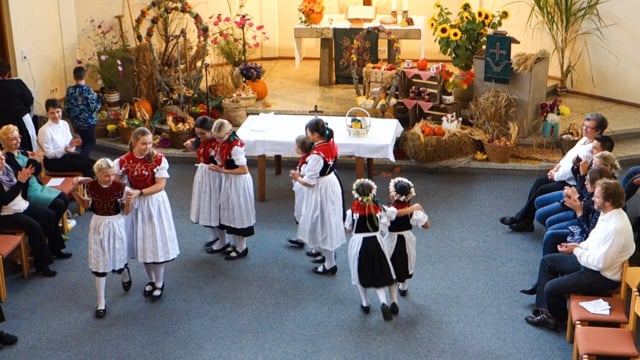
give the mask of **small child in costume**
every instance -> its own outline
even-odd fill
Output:
[[[395,274],[389,257],[383,244],[380,230],[381,219],[393,220],[398,215],[408,214],[413,208],[403,209],[400,213],[396,208],[384,206],[375,198],[377,186],[370,179],[359,179],[353,184],[352,193],[355,199],[352,203],[351,209],[347,210],[345,226],[348,232],[353,234],[350,240],[348,250],[348,257],[351,273],[351,282],[358,287],[361,299],[361,310],[366,314],[370,312],[370,307],[366,288],[375,288],[381,304],[381,310],[384,321],[388,321],[399,311],[397,303],[393,302],[390,307],[387,303],[386,288],[395,283]]]
[[[89,227],[88,247],[89,267],[95,276],[97,296],[97,306],[95,312],[95,318],[103,318],[106,314],[106,302],[105,297],[106,277],[109,272],[116,272],[122,275],[122,287],[125,292],[129,291],[132,284],[131,277],[127,262],[127,246],[124,214],[129,214],[132,198],[125,190],[125,185],[121,182],[115,180],[116,175],[114,162],[106,158],[101,158],[94,163],[95,180],[90,178],[75,178],[75,184],[86,184],[86,197],[82,197],[76,192],[72,192],[78,203],[86,207],[90,206],[94,213],[91,219]]]
[[[300,157],[299,161],[294,171],[298,171],[303,177],[307,162],[306,164],[307,157],[312,150],[313,144],[308,139],[306,135],[298,135],[295,140],[295,151]],[[294,217],[297,225],[299,223],[301,216],[304,197],[306,190],[304,186],[298,182],[292,180],[294,196]],[[296,238],[290,238],[286,240],[292,245],[299,248],[304,248],[305,243],[301,240]]]
[[[385,248],[390,257],[396,276],[397,283],[390,286],[390,295],[392,303],[397,303],[398,288],[401,296],[406,296],[408,289],[407,281],[413,276],[416,254],[416,238],[411,230],[413,226],[419,226],[425,229],[430,228],[430,222],[428,216],[420,206],[413,211],[403,216],[399,215],[390,222],[388,229],[383,241]],[[399,210],[402,209],[410,208],[410,201],[415,195],[414,185],[407,178],[397,177],[390,181],[389,186],[390,206]]]

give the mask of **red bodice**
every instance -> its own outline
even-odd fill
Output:
[[[155,169],[160,166],[164,157],[162,154],[156,154],[151,163],[144,158],[138,158],[131,152],[129,152],[119,159],[119,165],[123,172],[127,177],[129,186],[135,189],[144,189],[155,184]]]

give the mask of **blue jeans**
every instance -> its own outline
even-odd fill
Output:
[[[546,224],[547,230],[553,230],[562,228],[566,228],[571,225],[577,225],[577,219],[576,214],[573,210],[569,210],[553,215],[547,219]]]
[[[546,227],[548,227],[547,223],[549,218],[559,213],[567,211],[568,207],[558,201],[552,203],[537,209],[535,213],[535,218],[537,222]]]
[[[564,190],[559,190],[561,191],[556,191],[546,194],[538,196],[535,200],[535,207],[536,209],[540,209],[546,206],[562,200],[564,194]]]
[[[540,262],[537,286],[536,303],[536,307],[540,308],[547,309],[555,319],[561,323],[567,321],[567,302],[566,297],[573,293],[578,293],[586,295],[598,296],[603,295],[615,289],[620,285],[620,281],[614,281],[607,278],[602,275],[597,271],[582,267],[574,255],[568,255],[560,253],[545,255]]]
[[[567,238],[571,233],[570,229],[565,228],[565,229],[552,230],[548,230],[543,237],[542,254],[543,258],[546,254],[558,253],[557,246],[562,243],[567,242]]]

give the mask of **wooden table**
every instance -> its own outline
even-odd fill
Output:
[[[320,39],[320,52],[319,85],[324,86],[332,85],[333,81],[334,56],[333,41],[334,28],[347,28],[362,29],[380,26],[379,19],[386,15],[379,15],[374,21],[357,26],[353,26],[343,15],[325,15],[321,24],[309,26],[299,24],[294,27],[294,37],[295,63],[297,68],[304,56],[302,50],[302,39],[307,38],[313,38]],[[390,31],[393,36],[399,40],[420,40],[420,56],[424,56],[425,42],[423,35],[424,31],[425,20],[425,16],[412,16],[415,25],[403,27],[398,24],[392,25],[384,25],[385,29]],[[380,32],[379,37],[383,39],[388,39],[387,44],[387,57],[389,63],[395,62],[395,54],[393,50],[393,41],[389,40],[386,32]]]
[[[298,157],[295,151],[295,137],[305,133],[305,125],[313,117],[309,115],[287,115],[261,114],[259,115],[250,115],[236,133],[244,141],[246,156],[257,156],[258,166],[258,201],[265,201],[266,197],[266,156],[275,156],[275,175],[281,174],[281,159],[282,155]],[[366,137],[358,138],[348,136],[345,117],[323,116],[322,119],[326,121],[334,131],[334,140],[338,146],[340,156],[355,156],[355,168],[356,178],[364,177],[364,163],[366,158],[368,169],[367,177],[373,177],[373,162],[375,158],[385,158],[395,162],[393,151],[396,138],[400,136],[402,128],[397,119],[371,119],[371,129]]]

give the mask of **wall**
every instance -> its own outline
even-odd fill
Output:
[[[82,42],[81,32],[88,17],[108,19],[117,14],[123,14],[125,27],[130,35],[131,23],[126,0],[117,1],[111,0],[8,0],[13,33],[13,49],[19,58],[21,48],[25,48],[30,56],[28,63],[17,59],[17,73],[29,86],[34,88],[39,103],[49,96],[63,96],[65,86],[71,82],[70,72],[75,64],[77,41]],[[640,81],[640,60],[633,54],[629,39],[636,39],[640,33],[634,25],[635,21],[634,15],[640,13],[640,2],[619,0],[606,2],[601,9],[601,14],[612,26],[604,30],[606,47],[593,40],[589,47],[591,63],[585,60],[580,65],[572,89],[592,94],[623,100],[640,104],[640,95],[634,88]],[[256,23],[264,24],[270,38],[257,57],[272,58],[293,58],[293,27],[298,21],[297,8],[301,0],[247,0],[245,8],[248,13],[254,16]],[[505,8],[510,11],[511,17],[502,27],[523,43],[513,46],[512,53],[523,52],[531,53],[543,48],[551,49],[549,40],[543,30],[534,29],[526,24],[529,11],[528,7],[523,1],[503,0],[478,0],[470,2],[474,8],[480,6],[493,11]],[[440,53],[427,26],[425,54],[419,54],[417,42],[401,42],[403,57],[416,59],[423,56],[432,61],[447,59]],[[195,10],[201,14],[206,22],[211,22],[209,15],[220,13],[228,14],[227,2],[220,0],[200,0],[191,2]],[[434,0],[409,0],[409,14],[424,15],[428,20],[434,13]],[[360,4],[360,0],[325,0],[326,13],[339,13],[350,4]],[[305,59],[318,57],[319,41],[303,40]],[[389,13],[391,0],[373,0],[380,15]],[[134,19],[149,1],[129,0]],[[441,0],[442,4],[456,12],[462,1],[457,0]],[[556,76],[560,73],[553,57],[550,62],[549,76]],[[239,1],[231,0],[234,9]]]

